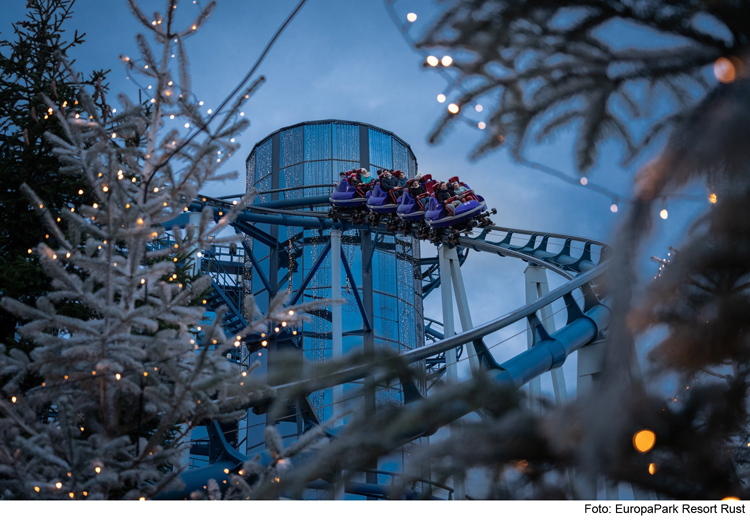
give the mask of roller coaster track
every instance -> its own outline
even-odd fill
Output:
[[[610,266],[612,247],[606,243],[592,239],[561,234],[491,226],[483,229],[478,236],[460,235],[456,246],[464,249],[518,259],[549,270],[565,279],[565,283],[542,297],[507,314],[441,340],[442,333],[433,330],[434,341],[400,355],[400,359],[407,364],[442,357],[449,350],[473,344],[481,369],[500,387],[518,388],[544,373],[562,365],[571,353],[603,337],[610,320],[610,312],[595,293],[602,277]],[[247,225],[256,223],[286,225],[316,229],[366,230],[377,233],[392,233],[382,226],[356,225],[328,218],[325,212],[313,211],[313,207],[327,204],[327,196],[280,200],[247,207],[234,224],[237,230],[253,236]],[[393,374],[375,363],[357,365],[316,378],[274,386],[275,397],[266,396],[248,404],[264,409],[275,399],[291,398],[369,377],[376,383],[384,383],[393,378]],[[187,487],[182,490],[162,493],[157,499],[182,499],[195,490],[202,490],[208,479],[213,478],[220,484],[228,473],[237,472],[251,456],[243,454],[229,444],[216,424],[211,430],[211,435],[222,447],[221,454],[213,465],[183,472],[180,477]],[[526,319],[537,336],[535,345],[499,365],[483,342],[484,337]],[[567,313],[566,325],[556,332],[549,334],[537,315],[540,310],[561,299],[565,302]],[[470,402],[458,402],[443,413],[443,426],[477,410]],[[220,220],[219,212],[232,207],[223,200],[200,196],[189,208],[197,212],[208,206],[214,207],[215,220]],[[347,491],[375,497],[388,497],[388,490],[379,485],[355,484],[347,484]],[[403,443],[435,432],[435,424],[415,421],[410,431],[403,434]],[[435,397],[418,395],[404,387],[405,408]],[[251,455],[260,459],[260,465],[274,460],[268,449]],[[583,243],[581,256],[571,256],[572,242]],[[552,240],[561,240],[561,250],[557,253],[548,251]],[[323,475],[311,487],[330,488],[330,483],[322,481]],[[345,425],[331,431],[331,436],[346,435]],[[582,292],[583,306],[579,306],[573,295],[578,290]],[[527,238],[524,244],[512,245],[512,239],[519,236]],[[500,241],[487,240],[488,235],[505,234]],[[599,249],[599,258],[595,259],[593,249]],[[470,380],[458,384],[470,384]]]

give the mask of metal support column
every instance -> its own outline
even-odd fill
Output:
[[[549,293],[549,288],[545,269],[536,265],[530,264],[524,272],[525,278],[526,304],[530,304]],[[552,381],[556,404],[565,404],[568,400],[567,390],[562,367],[551,370]],[[532,409],[541,413],[541,379],[538,377],[528,383]],[[541,322],[548,334],[556,331],[551,305],[547,305],[540,310]],[[535,345],[536,337],[533,329],[527,328],[527,344],[529,348]]]
[[[341,305],[335,302],[342,299],[341,288],[341,230],[334,229],[330,231],[331,250],[330,254],[331,264],[331,298],[334,302],[331,307],[332,319],[332,360],[335,361],[341,359],[343,353],[342,348],[342,316]],[[338,385],[333,387],[333,400],[332,413],[334,417],[339,416],[344,409],[340,403],[343,398],[343,385]],[[340,426],[344,421],[336,421],[335,426]]]
[[[438,249],[439,264],[441,283],[440,287],[441,293],[444,335],[446,339],[455,335],[453,302],[451,272],[451,252],[455,255],[455,249],[450,249],[445,245],[441,245]],[[445,351],[446,371],[447,383],[454,384],[458,382],[457,369],[457,358],[456,349],[452,348]],[[455,493],[454,498],[458,500],[465,499],[465,484],[463,480],[454,476],[454,489]],[[460,427],[456,422],[451,425],[451,432],[455,432]]]
[[[342,298],[341,289],[341,230],[332,229],[330,233],[331,250],[330,254],[331,264],[331,298],[334,302],[331,307],[332,321],[332,360],[336,361],[342,358],[343,353],[342,334],[342,315],[341,304],[336,302]],[[337,385],[332,388],[332,416],[337,417],[343,412],[343,385]],[[334,499],[344,499],[344,483],[338,483],[338,477],[333,487]],[[334,426],[340,426],[344,423],[343,418],[335,421]],[[342,475],[337,471],[337,477]]]
[[[191,212],[189,215],[189,222],[194,228],[197,234],[200,223],[201,213],[197,212]],[[199,274],[201,271],[201,257],[198,257],[197,252],[195,253],[193,266],[192,273],[194,276]],[[195,247],[190,250],[200,250]]]
[[[450,259],[451,275],[456,295],[456,301],[460,320],[463,332],[473,328],[472,320],[465,288],[460,267],[460,263],[455,248],[450,250]],[[466,343],[466,348],[472,373],[478,373],[480,368],[478,358],[473,343]]]
[[[374,246],[371,232],[363,230],[360,232],[361,242],[361,276],[362,300],[365,314],[371,323],[369,331],[363,323],[363,346],[365,354],[374,354],[375,344],[374,327],[375,323],[374,316],[374,305],[372,261]],[[374,377],[366,377],[364,387],[364,412],[367,417],[375,414],[376,406]],[[368,472],[365,479],[368,484],[378,484],[378,478],[376,473]],[[368,497],[368,501],[375,498]]]

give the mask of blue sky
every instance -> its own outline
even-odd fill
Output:
[[[240,172],[237,180],[205,189],[206,193],[217,195],[244,192],[244,160],[256,142],[281,127],[308,120],[341,119],[366,122],[391,131],[411,145],[422,171],[443,179],[458,174],[484,196],[499,212],[493,217],[496,225],[579,235],[608,240],[622,213],[610,213],[610,199],[513,163],[504,151],[497,151],[472,164],[467,153],[480,139],[480,130],[458,123],[437,147],[426,143],[429,131],[451,100],[441,105],[435,97],[445,89],[445,81],[434,71],[421,69],[422,58],[408,47],[391,21],[381,0],[309,0],[266,58],[259,71],[268,81],[243,109],[252,125],[238,140],[242,147],[223,168]],[[244,76],[278,26],[296,5],[298,0],[222,0],[203,29],[187,41],[194,94],[214,109]],[[143,30],[130,13],[125,0],[78,0],[68,29],[86,31],[88,41],[73,53],[79,70],[112,69],[109,79],[113,94],[125,92],[137,100],[137,88],[127,79],[118,55],[138,56],[133,36]],[[476,325],[523,305],[523,263],[475,253],[463,270]],[[642,258],[643,276],[653,276],[658,266],[648,261],[649,254],[666,255],[668,245],[678,245],[688,223],[707,203],[669,202],[669,220],[659,222]],[[645,158],[626,170],[617,165],[622,155],[617,145],[608,144],[601,150],[599,162],[586,177],[621,194],[629,194],[634,171]],[[571,141],[574,134],[570,129],[557,136],[553,142],[528,148],[526,157],[575,175]],[[412,30],[418,35],[438,11],[435,3],[425,0],[399,0],[396,6],[403,19],[409,11],[419,14]],[[23,18],[25,1],[4,2],[0,38],[12,39],[10,22]],[[178,6],[178,20],[186,25],[198,12],[189,0]],[[426,300],[426,314],[441,320],[437,293]],[[506,352],[495,350],[499,360],[523,349],[526,340],[522,334]],[[141,0],[144,13],[165,9],[163,0]],[[469,109],[467,116],[478,121],[487,114],[487,104],[482,114]],[[550,276],[552,289],[558,281]],[[693,194],[706,192],[694,188]]]

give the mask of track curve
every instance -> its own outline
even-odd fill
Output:
[[[566,279],[566,283],[533,302],[523,306],[504,316],[494,319],[452,336],[411,350],[400,355],[403,362],[412,363],[427,359],[469,343],[480,345],[484,337],[524,319],[542,328],[540,343],[499,365],[485,348],[483,367],[497,383],[517,388],[543,373],[561,365],[570,353],[598,338],[609,323],[610,313],[593,292],[592,283],[605,274],[610,265],[612,246],[596,239],[554,233],[490,226],[483,229],[478,236],[460,235],[457,245],[467,249],[518,259],[551,271]],[[328,218],[324,212],[310,211],[312,207],[327,204],[327,195],[255,204],[247,207],[237,220],[252,223],[276,224],[320,229],[365,230],[380,233],[391,233],[383,226],[356,225]],[[347,368],[318,378],[274,386],[275,396],[257,399],[246,406],[266,407],[273,400],[320,390],[374,376],[376,382],[392,378],[393,374],[385,373],[380,365],[372,363]],[[183,472],[180,476],[187,486],[181,491],[163,493],[156,499],[180,499],[189,496],[191,491],[201,490],[209,476],[222,483],[227,470],[234,472],[250,457],[231,448],[219,431],[219,439],[224,448],[223,459],[208,467]],[[552,335],[547,335],[536,316],[538,311],[561,298],[565,300],[568,312],[567,324]],[[220,218],[218,213],[233,207],[226,200],[200,196],[188,209],[198,212],[207,206],[213,207],[216,220]],[[556,253],[546,250],[550,239],[564,239],[561,252]],[[452,409],[451,421],[473,411],[471,406]],[[571,256],[571,241],[585,244],[580,257]],[[419,431],[419,425],[403,439],[404,443],[429,431]],[[260,458],[260,463],[272,461],[272,455],[265,450],[252,456]],[[524,245],[511,245],[512,238],[517,235],[529,236]],[[487,234],[505,233],[504,239],[497,242],[487,241]],[[571,294],[579,289],[582,293],[584,302],[581,308]],[[591,252],[592,246],[599,248],[599,258],[595,261]],[[346,426],[332,431],[333,436],[345,432]]]

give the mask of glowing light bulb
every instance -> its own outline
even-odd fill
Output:
[[[447,67],[451,65],[453,61],[452,57],[445,55],[441,60],[441,64],[445,67]]]
[[[79,189],[78,194],[81,195],[85,192],[81,189]]]
[[[633,437],[632,441],[635,448],[640,452],[644,453],[649,451],[654,447],[656,438],[654,432],[647,430],[641,430],[636,433]]]
[[[115,376],[116,380],[120,380],[121,378],[121,376],[118,372]]]
[[[57,482],[55,485],[55,486],[57,489],[61,489],[62,488],[62,484],[61,482]]]
[[[448,111],[453,114],[455,114],[459,112],[459,107],[455,103],[451,103],[448,107]]]
[[[721,57],[714,62],[714,74],[717,80],[722,83],[730,83],[734,81],[736,77],[736,70],[734,64],[729,58]]]
[[[581,177],[580,181],[581,185],[585,185],[584,186],[588,184],[588,179],[585,177]]]
[[[650,475],[651,475],[655,474],[656,470],[656,466],[654,463],[650,463],[648,467],[648,471]]]
[[[172,121],[175,117],[173,113],[171,116],[170,114],[170,119],[172,119]]]
[[[663,208],[660,212],[660,217],[665,220],[668,218],[668,212],[666,208]]]
[[[261,343],[262,346],[265,347],[269,344],[268,343],[266,340],[263,340]]]
[[[618,206],[616,203],[612,203],[612,204],[610,207],[611,212],[616,213],[618,212]]]
[[[113,139],[117,137],[116,133],[112,133],[111,135],[111,139],[112,137]]]
[[[16,403],[17,399],[15,396],[12,396],[11,401],[12,403]]]
[[[710,193],[709,196],[709,202],[713,204],[715,204],[717,201],[717,197],[715,193]]]
[[[190,125],[189,123],[185,123],[184,127],[187,128],[191,127],[190,126]]]
[[[242,344],[238,341],[235,341],[234,344],[235,347],[238,347]]]
[[[484,130],[486,128],[486,124],[484,122],[480,122],[478,123],[478,127],[480,130]]]
[[[437,57],[431,55],[426,58],[426,62],[431,66],[434,67],[438,65],[439,63],[439,61]]]
[[[98,467],[94,467],[96,468],[94,469],[97,474],[101,472],[101,467],[97,466]]]
[[[447,97],[443,94],[438,94],[437,99],[438,102],[441,103],[445,102],[446,98]]]
[[[417,19],[417,15],[414,13],[408,13],[406,19],[407,17],[408,22],[412,23],[416,21]]]

